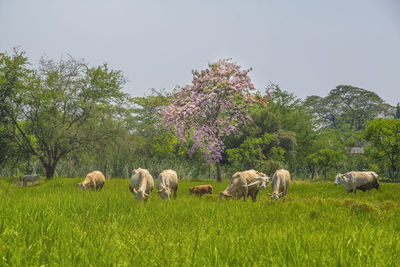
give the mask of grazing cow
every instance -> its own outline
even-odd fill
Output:
[[[129,188],[131,192],[135,195],[135,198],[139,201],[143,200],[142,199],[146,200],[151,197],[150,194],[153,189],[154,185],[154,181],[152,176],[151,175],[148,170],[139,168],[134,170],[132,176],[130,180]]]
[[[76,184],[80,187],[81,191],[88,189],[92,189],[101,190],[103,187],[105,182],[105,178],[103,174],[99,171],[94,171],[88,174],[87,175],[83,182]]]
[[[32,183],[32,187],[33,186],[36,180],[39,179],[40,179],[40,175],[25,175],[23,178],[23,186],[27,186],[27,183],[30,182]]]
[[[276,200],[280,198],[281,197],[285,197],[290,183],[290,175],[288,171],[283,169],[279,170],[277,170],[274,174],[272,178],[272,194],[267,194],[270,196],[272,200]]]
[[[336,177],[334,185],[343,185],[348,193],[354,192],[352,193],[356,194],[356,189],[362,190],[364,193],[367,189],[369,191],[375,188],[379,191],[381,191],[379,180],[379,176],[374,172],[356,172],[352,171],[344,174],[339,173]]]
[[[219,198],[221,199],[225,198],[228,199],[232,198],[239,199],[243,197],[245,202],[249,194],[255,202],[260,186],[261,185],[266,188],[268,179],[266,175],[260,172],[254,170],[250,170],[242,172],[237,172],[233,175],[230,183],[226,189],[222,192],[220,192]],[[255,180],[260,177],[262,179]]]
[[[208,185],[210,184],[206,185],[200,185],[193,187],[189,187],[189,195],[193,194],[197,195],[201,198],[202,195],[207,194],[211,194],[213,193],[213,189],[212,185]]]
[[[171,191],[174,191],[174,199],[176,199],[177,195],[178,183],[178,179],[176,171],[172,170],[163,170],[158,177],[157,182],[157,193],[160,195],[161,199],[167,199],[169,200],[171,195]]]

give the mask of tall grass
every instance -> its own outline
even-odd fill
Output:
[[[219,201],[217,193],[223,190],[227,184],[212,183],[214,187],[214,195],[201,198],[188,194],[188,187],[202,182],[180,181],[177,200],[162,201],[153,189],[152,198],[146,203],[137,203],[128,189],[129,179],[107,180],[102,192],[80,192],[76,185],[81,179],[66,179],[58,178],[33,187],[17,187],[3,179],[0,186],[0,266],[81,265],[103,266],[108,265],[133,266],[141,265],[162,266],[231,266],[235,265],[258,266],[319,266],[323,265],[370,266],[394,266],[400,263],[400,184],[382,184],[382,192],[374,191],[370,194],[360,192],[355,195],[347,195],[343,187],[335,187],[330,183],[294,183],[290,186],[287,200],[272,202],[265,191],[261,191],[257,202],[229,201]]]

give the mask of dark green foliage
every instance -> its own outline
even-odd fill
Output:
[[[390,117],[393,112],[393,107],[387,104],[376,93],[364,89],[346,85],[340,85],[330,91],[329,95],[325,97],[313,96],[307,97],[305,103],[316,116],[321,126],[333,127],[339,129],[362,130],[366,122],[380,116],[381,117]]]
[[[22,152],[14,143],[16,130],[13,119],[16,117],[16,113],[20,108],[22,100],[21,92],[24,88],[24,81],[27,80],[32,73],[27,67],[28,65],[27,59],[22,52],[15,48],[14,54],[10,56],[6,53],[0,53],[0,166],[4,166],[8,163],[16,164],[20,160],[26,160],[27,158]]]
[[[395,115],[395,119],[400,119],[400,103],[397,103],[397,105]]]
[[[307,157],[307,161],[312,171],[312,175],[315,171],[314,168],[319,168],[322,172],[324,176],[326,182],[327,178],[328,171],[336,167],[340,159],[341,154],[339,152],[326,148],[327,149],[322,149],[312,154],[311,154]],[[313,175],[312,177],[311,179],[313,179]]]
[[[198,179],[207,175],[210,179],[215,178],[214,166],[206,164],[202,157],[203,151],[198,150],[189,158],[188,149],[194,144],[188,131],[186,143],[181,143],[174,133],[166,129],[162,119],[165,108],[175,100],[175,92],[152,89],[150,95],[142,97],[130,97],[122,92],[124,77],[120,71],[111,70],[105,65],[90,68],[87,63],[72,58],[56,62],[48,59],[42,59],[36,69],[31,66],[22,51],[15,50],[13,54],[0,53],[0,175],[9,176],[37,172],[50,178],[59,175],[72,177],[83,176],[92,170],[101,170],[108,177],[130,177],[132,169],[140,167],[149,169],[156,177],[162,170],[172,168],[183,174],[182,179]],[[397,140],[396,131],[390,130],[379,133],[379,137],[373,138],[373,131],[363,131],[367,123],[378,117],[391,117],[400,118],[400,105],[396,110],[371,91],[347,85],[339,85],[325,97],[311,95],[304,101],[271,83],[264,94],[254,93],[256,101],[250,109],[251,120],[240,129],[241,136],[231,136],[225,139],[225,151],[221,162],[222,175],[228,180],[234,172],[253,168],[271,175],[279,168],[287,168],[293,177],[304,177],[332,179],[335,173],[356,170],[374,170],[382,176],[399,176],[398,160],[394,149],[376,142],[380,140]],[[355,149],[364,150],[365,154],[351,151]]]
[[[14,144],[28,154],[37,158],[45,169],[47,178],[53,178],[59,160],[74,151],[89,148],[94,144],[111,137],[114,132],[114,126],[117,122],[118,115],[125,112],[125,103],[128,97],[121,91],[124,80],[121,72],[109,70],[106,64],[96,67],[88,67],[85,62],[72,59],[56,61],[45,59],[41,60],[38,69],[29,69],[26,58],[21,59],[22,54],[17,51],[11,57],[5,54],[0,54],[0,62],[17,62],[13,64],[3,64],[0,75],[2,82],[1,87],[5,97],[1,105],[7,121],[7,130],[13,137]]]
[[[374,159],[379,161],[384,164],[384,166],[388,168],[392,178],[399,176],[400,164],[400,120],[394,119],[389,119],[379,118],[372,121],[368,122],[365,130],[363,136],[367,141],[371,142],[371,146],[368,152]]]

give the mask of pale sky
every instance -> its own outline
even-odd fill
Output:
[[[179,1],[161,0],[126,1],[94,0],[0,0],[0,52],[11,52],[13,47],[18,46],[27,53],[30,62],[35,63],[44,55],[56,60],[69,54],[76,58],[83,58],[93,66],[106,62],[114,69],[122,70],[129,81],[124,90],[134,96],[150,95],[150,88],[171,90],[177,85],[182,86],[191,82],[191,70],[205,68],[208,63],[223,58],[231,58],[242,66],[254,68],[250,74],[256,87],[261,90],[271,82],[279,84],[281,88],[303,98],[315,94],[324,96],[339,84],[348,84],[374,91],[392,105],[400,101],[400,0],[337,0],[333,1],[313,0],[276,0],[272,1],[240,0],[183,0]]]

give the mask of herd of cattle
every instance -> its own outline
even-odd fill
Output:
[[[240,199],[242,196],[246,202],[249,195],[254,202],[260,189],[266,189],[271,179],[264,173],[253,170],[234,173],[229,184],[226,189],[219,194],[219,198],[233,199]],[[374,172],[357,172],[354,171],[343,174],[337,174],[334,185],[343,185],[348,193],[356,193],[356,190],[369,191],[374,188],[380,191],[379,176]],[[133,171],[129,186],[130,191],[134,194],[136,199],[139,200],[150,198],[154,185],[154,180],[148,170],[139,168]],[[157,178],[156,188],[157,186],[157,192],[162,199],[170,199],[173,191],[173,197],[177,198],[178,182],[178,177],[176,171],[172,170],[163,170]],[[271,199],[276,200],[287,195],[287,191],[291,180],[289,171],[282,169],[276,171],[272,178],[272,191],[269,195]],[[99,171],[93,171],[86,176],[85,180],[78,184],[81,190],[92,189],[101,190],[105,182],[105,176]],[[212,185],[201,185],[189,188],[189,194],[194,194],[200,196],[207,194],[213,194],[213,189]],[[23,179],[23,185],[26,186],[28,182],[32,182],[32,186],[40,176],[38,175],[26,175]]]
[[[229,184],[226,189],[219,194],[219,199],[239,199],[243,197],[245,202],[249,195],[255,202],[259,189],[266,189],[271,179],[264,173],[253,170],[234,173]],[[343,174],[337,174],[334,185],[343,185],[348,193],[352,192],[355,194],[356,190],[369,191],[375,188],[380,191],[379,178],[375,172],[357,172],[354,171]],[[134,170],[129,185],[129,190],[134,194],[136,199],[140,201],[150,198],[154,185],[154,180],[148,170],[139,168]],[[172,192],[175,199],[177,197],[178,183],[178,177],[176,171],[172,170],[163,170],[157,178],[156,188],[157,186],[157,192],[162,199],[170,199]],[[286,197],[291,178],[287,170],[282,169],[276,171],[273,176],[271,183],[272,191],[269,195],[271,199],[276,200],[282,197]],[[90,173],[86,176],[85,180],[78,184],[81,190],[92,189],[101,190],[105,182],[105,176],[99,171],[95,171]],[[195,194],[199,196],[213,193],[213,189],[212,185],[201,185],[189,188],[189,194]],[[26,184],[24,178],[24,185]]]

